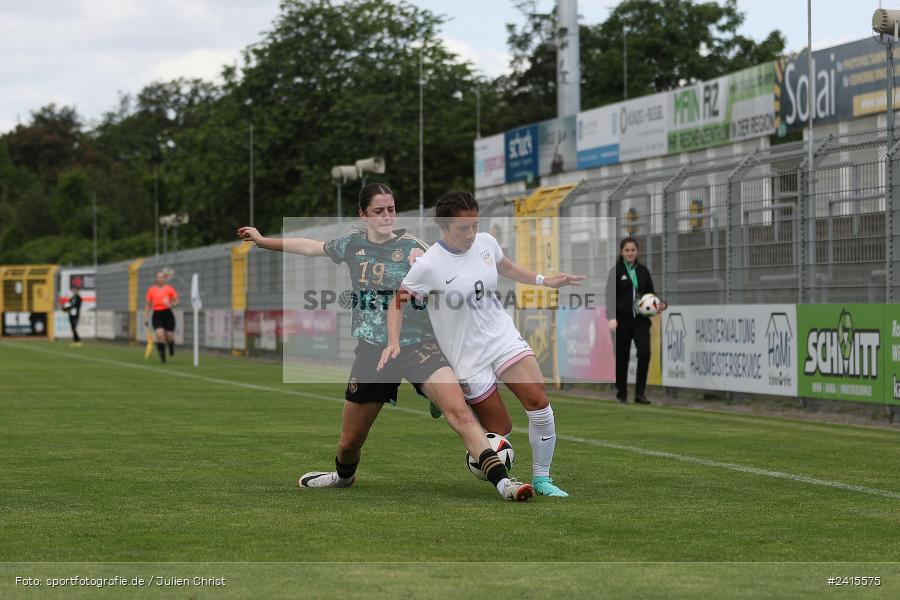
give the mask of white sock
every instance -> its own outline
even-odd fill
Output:
[[[529,422],[529,439],[533,455],[533,473],[534,477],[549,476],[550,467],[555,449],[556,440],[555,423],[552,407],[549,405],[543,409],[534,411],[526,411]]]
[[[501,496],[503,496],[503,491],[508,483],[510,482],[510,478],[504,478],[498,483],[496,487]]]

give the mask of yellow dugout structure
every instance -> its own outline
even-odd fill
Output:
[[[0,267],[0,283],[2,290],[0,297],[0,314],[2,318],[0,333],[3,337],[38,337],[54,339],[54,310],[56,277],[59,267],[55,265],[40,264],[36,265],[13,265]]]
[[[529,196],[515,199],[515,218],[516,262],[545,275],[559,273],[560,258],[559,207],[577,184],[538,188]],[[518,327],[534,351],[542,370],[546,375],[551,373],[555,383],[560,384],[557,361],[555,311],[558,305],[558,291],[526,284],[516,283]]]

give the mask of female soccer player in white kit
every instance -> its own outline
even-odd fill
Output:
[[[508,260],[497,242],[489,233],[478,233],[478,205],[471,193],[450,191],[439,199],[436,208],[436,220],[441,229],[442,240],[432,246],[417,260],[403,280],[396,302],[392,302],[388,314],[388,341],[378,368],[400,354],[399,337],[403,319],[401,305],[412,296],[416,307],[428,296],[427,308],[437,340],[458,378],[466,400],[487,430],[505,434],[511,430],[511,423],[497,391],[497,379],[501,379],[523,404],[529,421],[529,439],[533,454],[533,488],[538,495],[563,497],[569,495],[555,485],[549,475],[556,439],[554,415],[544,388],[543,378],[534,354],[497,298],[498,274],[519,282],[557,288],[567,285],[576,285],[586,277],[561,273],[545,277]]]

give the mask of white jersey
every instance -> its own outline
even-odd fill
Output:
[[[440,243],[433,244],[414,264],[400,286],[417,298],[428,297],[428,312],[438,343],[459,379],[465,379],[478,373],[507,350],[510,340],[522,339],[512,319],[498,299],[497,287],[498,279],[497,265],[505,256],[496,240],[489,233],[478,233],[472,247],[464,253],[456,254],[448,250]]]

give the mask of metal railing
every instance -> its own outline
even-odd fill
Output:
[[[886,129],[829,136],[819,143],[809,166],[804,142],[782,144],[746,154],[631,172],[627,175],[583,181],[562,205],[561,216],[573,216],[578,210],[616,218],[614,239],[632,235],[640,242],[642,260],[650,269],[658,292],[672,302],[687,304],[891,302],[898,292],[893,269],[900,256],[893,224],[897,204],[893,201],[900,191],[900,143],[889,149]]]

